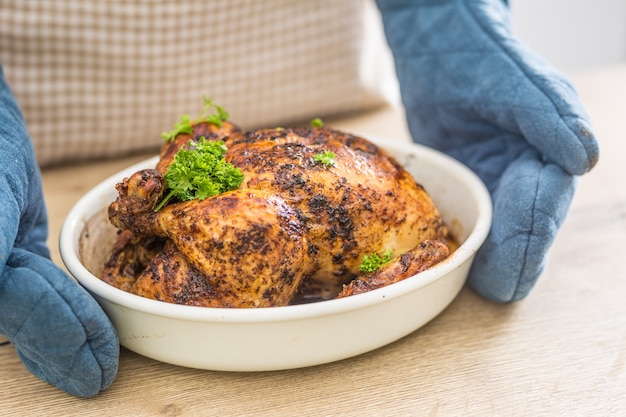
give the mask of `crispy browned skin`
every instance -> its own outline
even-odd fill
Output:
[[[369,280],[372,289],[378,286],[377,282],[394,282],[412,275],[447,256],[446,227],[427,193],[400,165],[376,146],[362,138],[327,128],[300,128],[296,129],[270,129],[248,132],[229,130],[223,138],[228,148],[225,158],[244,172],[245,180],[239,189],[206,199],[170,204],[155,213],[153,209],[167,188],[162,174],[173,158],[172,148],[161,153],[163,157],[156,170],[142,170],[118,184],[119,197],[109,208],[110,221],[119,228],[130,230],[138,236],[158,236],[171,241],[171,245],[150,262],[131,290],[144,296],[177,303],[211,306],[244,307],[288,305],[302,288],[335,287],[339,289],[359,275],[359,266],[364,255],[392,251],[392,256],[405,255],[386,267],[387,276]],[[314,161],[314,155],[330,150],[336,154],[334,166],[326,167]],[[417,246],[422,242],[439,240],[426,250]],[[350,291],[354,292],[366,287],[359,280]],[[198,285],[200,276],[204,277],[206,285]],[[186,279],[192,289],[184,290]],[[183,143],[168,146],[180,148]]]
[[[187,262],[202,272],[210,286],[204,300],[197,296],[193,297],[193,305],[233,307],[264,307],[276,305],[286,305],[297,290],[305,271],[307,242],[301,222],[297,219],[297,213],[278,196],[257,190],[236,190],[224,194],[219,198],[209,198],[201,201],[197,200],[166,206],[157,213],[143,218],[150,222],[141,228],[142,232],[168,237]],[[155,271],[139,278],[136,285],[137,291],[146,294],[151,291],[145,287],[158,287],[161,294],[167,294],[167,287],[174,279],[179,282],[176,286],[181,287],[180,281],[186,279],[184,274],[176,273],[175,269],[181,267],[183,259],[171,260],[164,259],[161,264],[176,265],[168,268],[175,272],[176,277],[168,276],[168,270]],[[176,294],[162,299],[178,301]]]
[[[182,253],[174,246],[172,242],[168,241],[163,251],[159,252],[151,261],[137,278],[135,283],[130,292],[148,298],[172,303],[197,306],[225,307],[222,301],[225,297],[220,297],[211,285],[205,278],[203,273],[189,263]]]
[[[311,256],[310,279],[322,281],[350,280],[358,271],[363,255],[392,249],[394,256],[407,252],[422,240],[440,238],[446,235],[446,229],[429,196],[402,167],[379,148],[363,138],[326,128],[302,128],[279,130],[270,129],[251,132],[231,139],[227,159],[245,173],[244,187],[269,190],[282,196],[298,211],[307,231]],[[334,167],[327,168],[314,161],[314,155],[330,150],[336,154]]]
[[[426,240],[410,251],[399,256],[375,271],[356,278],[343,287],[337,298],[341,298],[370,291],[402,280],[407,277],[412,276],[433,266],[445,259],[449,254],[449,247],[444,241],[436,240]]]
[[[102,276],[102,280],[125,291],[130,291],[138,277],[157,254],[163,250],[165,240],[155,236],[136,236],[129,230],[122,230],[119,234],[110,256],[105,263]]]

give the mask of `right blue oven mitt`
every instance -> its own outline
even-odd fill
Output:
[[[491,194],[494,207],[492,228],[486,241],[477,254],[468,279],[469,285],[483,296],[496,302],[507,302],[523,299],[533,287],[545,266],[547,254],[565,217],[575,189],[576,177],[590,170],[598,161],[598,147],[587,115],[575,90],[565,77],[522,45],[510,32],[508,4],[502,0],[376,0],[382,15],[387,40],[393,54],[410,131],[414,140],[450,155],[467,165],[485,182]]]

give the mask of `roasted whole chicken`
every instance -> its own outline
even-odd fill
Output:
[[[446,226],[428,194],[396,161],[372,143],[360,137],[325,127],[283,128],[243,131],[230,122],[194,124],[192,133],[182,133],[163,145],[156,168],[140,170],[116,185],[119,196],[108,208],[109,219],[119,230],[116,244],[104,268],[102,279],[112,285],[138,295],[171,303],[212,307],[272,307],[359,294],[402,280],[434,265],[447,257],[450,251]],[[200,139],[223,142],[227,150],[223,158],[242,171],[244,180],[238,188],[208,198],[185,201],[173,201],[154,211],[169,188],[165,176],[177,152]],[[389,253],[389,261],[371,273],[360,270],[365,255]],[[315,157],[326,152],[334,155],[330,163],[320,163]]]

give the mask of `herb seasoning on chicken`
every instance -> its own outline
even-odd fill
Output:
[[[137,295],[168,302],[209,307],[272,307],[313,300],[348,296],[378,288],[411,276],[448,257],[447,230],[429,195],[397,162],[374,144],[360,137],[324,127],[266,129],[246,132],[224,120],[219,123],[201,120],[171,137],[163,146],[156,169],[141,170],[117,185],[119,195],[109,208],[109,219],[122,233],[105,267],[102,280]],[[181,201],[175,198],[154,210],[169,192],[166,176],[177,152],[201,141],[222,141],[226,149],[224,159],[243,174],[243,180],[237,188],[204,198]],[[386,254],[387,260],[374,270],[360,271],[364,259],[375,253]]]

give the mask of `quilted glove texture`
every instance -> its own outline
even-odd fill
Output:
[[[469,285],[485,297],[496,302],[505,302],[523,299],[529,293],[545,266],[547,253],[565,217],[575,189],[577,176],[589,171],[598,160],[598,147],[587,115],[574,88],[560,73],[532,53],[510,33],[508,4],[500,0],[377,0],[389,45],[393,53],[409,127],[415,141],[430,146],[454,157],[476,172],[490,190],[494,206],[493,225],[487,240],[478,253],[468,279]]]
[[[111,384],[117,372],[119,349],[117,336],[109,320],[93,298],[49,259],[49,251],[46,245],[47,231],[47,216],[43,199],[40,172],[35,161],[33,149],[21,115],[13,96],[3,79],[0,68],[0,198],[2,202],[0,206],[0,331],[15,347],[24,364],[34,375],[73,395],[85,397],[93,396]]]

